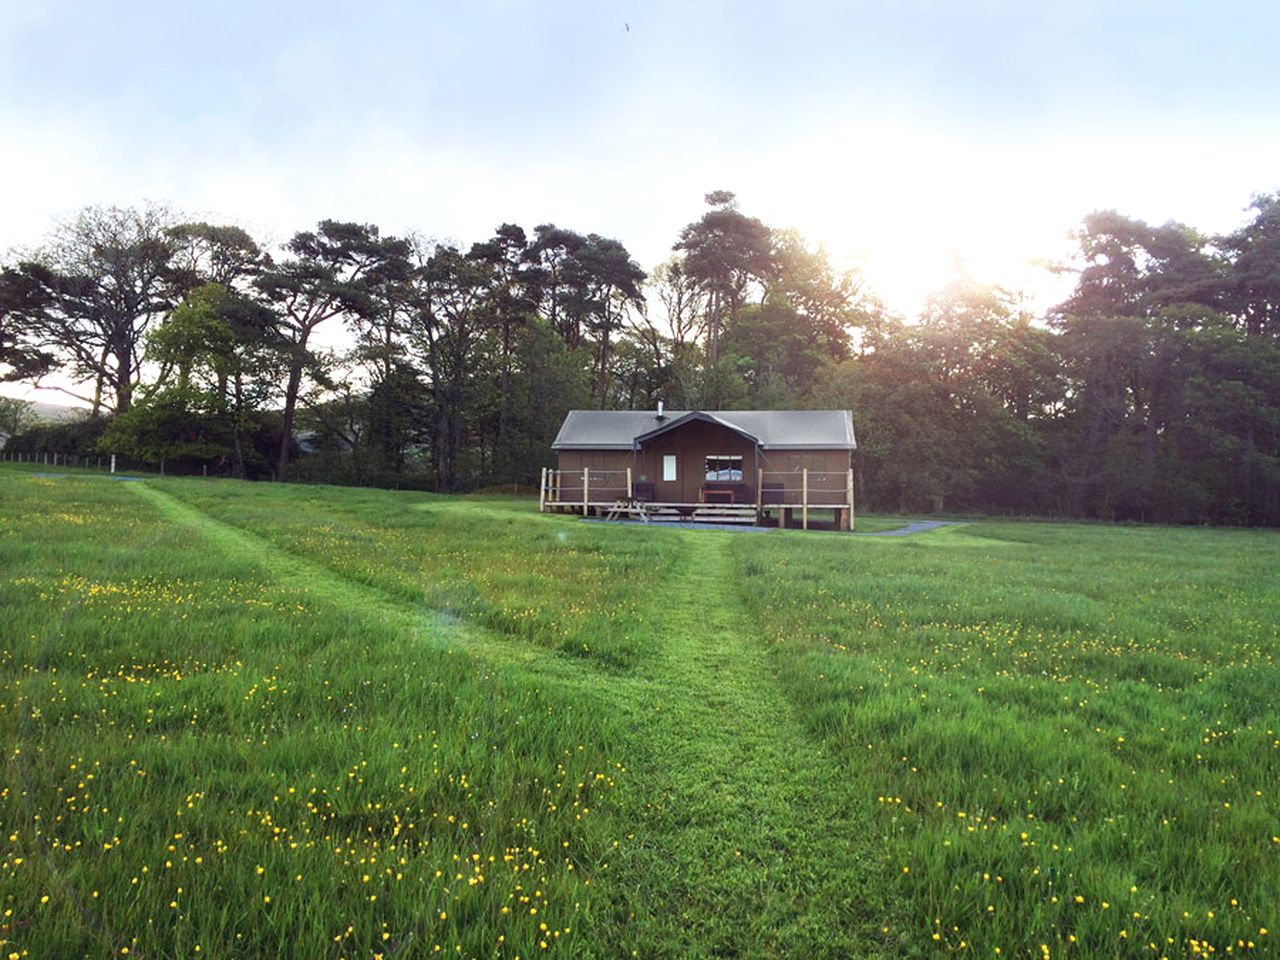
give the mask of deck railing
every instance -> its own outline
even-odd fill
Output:
[[[591,503],[606,503],[624,499],[630,499],[634,496],[631,470],[609,470],[584,468],[580,471],[543,468],[541,508],[549,504],[581,506],[585,515]]]
[[[749,506],[753,501],[758,515],[773,510],[785,524],[785,513],[799,513],[802,526],[808,528],[810,509],[832,509],[849,512],[846,521],[852,526],[854,505],[853,470],[833,471],[816,471],[802,468],[789,471],[757,471],[753,484],[739,484]],[[567,507],[588,514],[592,507],[615,503],[651,500],[652,483],[636,483],[631,468],[620,470],[585,468],[579,471],[543,468],[540,490],[540,509]],[[709,487],[734,486],[723,481],[707,481]]]
[[[757,483],[757,503],[763,507],[778,506],[807,506],[817,507],[846,506],[851,502],[850,471],[816,471],[803,469],[792,471],[759,471]]]

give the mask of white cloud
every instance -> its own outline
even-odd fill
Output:
[[[1065,235],[1090,210],[1109,207],[1156,222],[1175,218],[1209,231],[1228,230],[1242,222],[1250,192],[1270,190],[1280,154],[1280,134],[1227,127],[1208,130],[1181,116],[1150,117],[1141,129],[1098,131],[1078,124],[1008,132],[966,128],[909,108],[873,117],[856,107],[814,101],[786,122],[748,131],[697,120],[706,103],[683,105],[660,87],[640,93],[593,127],[569,131],[557,150],[489,149],[414,135],[388,123],[368,122],[337,137],[321,116],[271,147],[225,128],[185,143],[176,128],[160,129],[148,144],[118,143],[105,123],[93,117],[34,118],[11,111],[0,117],[4,140],[25,147],[0,154],[0,179],[14,185],[0,229],[0,246],[37,244],[57,216],[86,204],[167,201],[196,216],[240,222],[261,238],[280,241],[326,217],[374,222],[391,234],[411,230],[470,244],[507,220],[531,228],[542,221],[618,237],[647,268],[666,258],[681,226],[702,214],[701,194],[716,187],[737,190],[743,210],[777,226],[794,226],[841,262],[863,268],[873,289],[902,311],[913,312],[925,294],[946,280],[957,259],[979,279],[1020,287],[1045,283],[1030,261],[1067,255]],[[664,139],[646,135],[653,128],[671,131]]]

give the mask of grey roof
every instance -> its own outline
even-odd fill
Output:
[[[851,411],[840,410],[665,411],[661,421],[654,410],[601,411],[597,410],[572,410],[568,414],[553,444],[552,449],[634,449],[637,439],[678,425],[682,419],[697,419],[713,421],[756,439],[764,449],[856,449]]]

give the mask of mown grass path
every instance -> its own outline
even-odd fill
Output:
[[[875,837],[858,828],[850,814],[866,802],[855,798],[828,756],[803,729],[776,680],[770,654],[741,602],[738,570],[731,551],[750,546],[731,534],[698,533],[685,536],[683,564],[672,572],[659,602],[662,650],[653,667],[652,680],[636,703],[640,739],[648,746],[640,772],[652,787],[644,839],[625,856],[624,879],[635,882],[631,904],[638,956],[869,956],[880,952],[882,911],[873,891],[885,865]]]
[[[740,597],[740,578],[733,551],[750,546],[731,534],[700,532],[682,537],[679,563],[668,572],[654,601],[653,650],[633,672],[618,673],[474,626],[362,584],[247,531],[220,521],[150,484],[129,487],[171,521],[197,532],[212,548],[250,558],[269,574],[422,640],[505,664],[544,682],[588,686],[598,701],[623,714],[633,732],[630,810],[636,828],[597,887],[610,907],[598,908],[596,922],[612,929],[619,954],[652,957],[872,956],[886,951],[881,896],[885,866],[883,847],[866,827],[864,790],[855,791],[796,717],[775,676],[770,653]]]
[[[377,619],[418,639],[435,643],[445,648],[471,652],[491,659],[518,662],[544,658],[545,649],[506,638],[493,637],[488,631],[453,617],[443,615],[424,606],[415,606],[369,586],[349,579],[323,565],[285,550],[258,535],[223,522],[149,484],[137,483],[127,487],[148,501],[169,521],[195,531],[214,549],[249,559],[278,580],[309,591],[328,601]]]

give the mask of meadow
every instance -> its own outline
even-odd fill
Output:
[[[525,500],[155,478],[133,484],[70,471],[60,479],[0,466],[0,823],[0,957],[529,957],[840,956],[1181,957],[1214,954],[1272,956],[1280,912],[1280,537],[1275,532],[984,521],[903,538],[637,529],[541,515]],[[895,518],[869,517],[866,529],[893,527]]]

